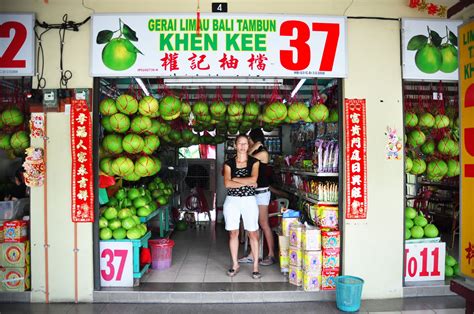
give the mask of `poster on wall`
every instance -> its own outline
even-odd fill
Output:
[[[367,219],[367,176],[366,117],[366,99],[345,99],[344,107],[345,131],[346,155],[345,165],[346,165],[345,173],[346,177],[346,219]]]
[[[91,76],[98,77],[150,76],[177,77],[215,76],[224,77],[322,77],[341,78],[347,76],[346,53],[346,17],[273,15],[202,14],[198,23],[195,14],[131,14],[127,15],[97,14],[92,17],[91,60]]]
[[[460,189],[461,199],[460,222],[460,269],[462,274],[474,279],[474,228],[471,227],[474,220],[474,197],[472,191],[474,191],[474,21],[459,27],[459,52],[460,58],[459,91],[462,142],[461,147],[461,185]]]
[[[35,40],[35,35],[33,30],[35,18],[34,14],[25,13],[25,14],[16,13],[14,14],[0,14],[0,76],[33,76],[35,68],[35,56],[34,52]]]
[[[403,70],[403,79],[424,80],[449,80],[454,81],[458,80],[458,26],[463,22],[459,20],[421,19],[402,19],[402,48]]]

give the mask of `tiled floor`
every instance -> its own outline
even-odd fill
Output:
[[[230,265],[230,256],[228,246],[228,236],[222,224],[209,225],[205,228],[195,229],[189,229],[185,231],[175,231],[171,237],[175,242],[172,254],[172,266],[165,270],[153,270],[144,276],[141,282],[178,283],[215,283],[219,282],[224,283],[255,282],[288,282],[287,277],[283,276],[281,272],[278,264],[259,267],[263,277],[258,280],[251,279],[252,265],[248,264],[242,264],[239,274],[232,278],[227,276],[226,272]]]

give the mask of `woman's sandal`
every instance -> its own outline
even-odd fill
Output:
[[[261,273],[257,271],[258,272],[252,272],[252,278],[255,279],[260,279],[262,277]]]
[[[236,268],[230,268],[227,272],[227,276],[232,277],[233,277],[239,272],[240,268],[240,267]]]

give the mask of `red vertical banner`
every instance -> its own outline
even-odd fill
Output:
[[[367,219],[367,171],[366,122],[366,99],[345,99],[344,111],[345,125],[345,138],[346,152],[345,163],[346,169],[345,173],[346,177],[346,219]]]
[[[71,128],[72,177],[72,222],[94,222],[94,216],[93,212],[94,208],[93,182],[92,161],[92,123],[90,113],[87,104],[85,100],[72,100],[70,120]]]

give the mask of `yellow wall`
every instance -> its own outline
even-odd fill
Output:
[[[348,20],[348,51],[349,77],[344,81],[345,98],[367,98],[368,164],[368,219],[362,222],[345,222],[344,263],[344,273],[361,276],[366,280],[364,298],[379,298],[400,297],[402,293],[403,193],[403,161],[385,161],[386,126],[396,127],[402,135],[402,113],[399,23],[395,21]],[[50,175],[48,199],[50,212],[48,217],[50,242],[50,301],[74,301],[73,258],[72,246],[73,226],[70,220],[70,165],[68,117],[60,113],[49,115],[50,149],[48,153]],[[417,11],[409,8],[406,0],[318,0],[314,1],[304,0],[229,0],[229,12],[234,13],[273,13],[393,17],[427,17]],[[72,21],[80,22],[93,12],[82,6],[81,0],[49,0],[48,5],[41,0],[1,0],[0,12],[35,12],[38,20],[50,23],[59,23],[66,12]],[[73,72],[68,88],[92,88],[92,79],[89,75],[89,58],[90,22],[76,32],[67,32],[65,42],[64,67]],[[83,0],[85,4],[97,13],[118,12],[195,12],[197,1],[117,0]],[[33,287],[32,300],[39,302],[44,302],[44,263],[42,206],[43,202],[42,188],[32,190],[32,281]],[[91,301],[93,285],[92,248],[92,229],[90,224],[79,224],[80,264],[80,301]],[[43,39],[45,54],[45,76],[48,88],[59,88],[59,39],[57,31],[50,31]],[[201,0],[201,12],[209,12],[212,0]],[[456,1],[437,1],[452,4]]]

